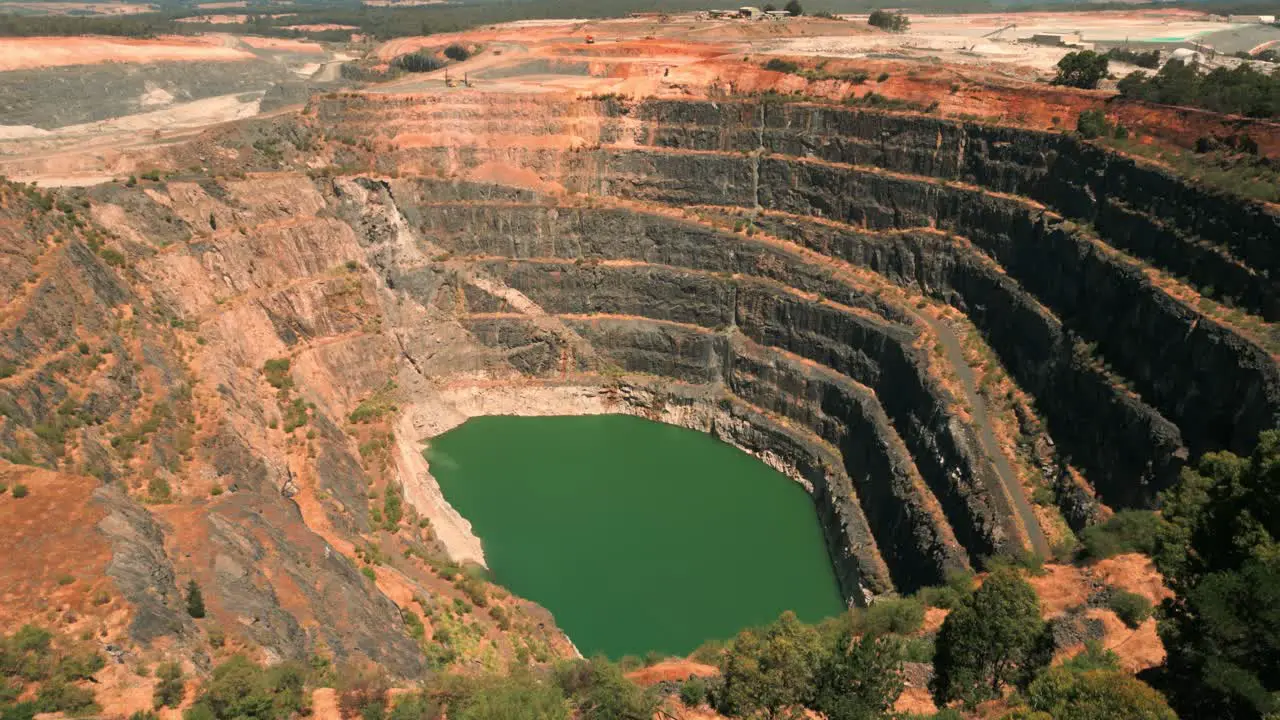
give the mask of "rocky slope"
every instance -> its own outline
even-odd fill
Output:
[[[459,93],[421,96],[329,95],[298,114],[221,128],[170,150],[172,165],[202,172],[47,196],[12,185],[0,197],[6,232],[0,279],[8,290],[0,344],[0,445],[9,461],[103,482],[91,499],[110,561],[104,572],[128,603],[132,620],[117,641],[139,649],[162,636],[204,650],[211,624],[278,657],[367,657],[408,678],[433,665],[572,651],[540,610],[489,587],[487,597],[507,612],[456,617],[440,608],[476,598],[451,562],[484,560],[469,524],[445,503],[420,452],[422,441],[478,413],[630,412],[711,432],[779,468],[810,489],[845,596],[859,605],[884,592],[912,590],[999,555],[1048,554],[1062,538],[1116,507],[1149,507],[1192,452],[1246,448],[1280,413],[1273,274],[1280,221],[1271,210],[1213,194],[1066,136],[851,109],[759,101],[634,101]],[[213,622],[194,623],[180,612],[179,588],[192,578],[207,590]],[[1204,296],[1208,286],[1230,289],[1231,307]]]

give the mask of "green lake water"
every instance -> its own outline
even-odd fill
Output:
[[[708,639],[728,638],[743,628],[768,623],[788,608],[808,622],[841,613],[843,605],[810,497],[799,485],[748,455],[705,434],[622,415],[576,417],[480,417],[433,439],[426,455],[448,501],[474,525],[495,581],[547,608],[585,656],[602,653],[613,658],[652,651],[683,656]]]

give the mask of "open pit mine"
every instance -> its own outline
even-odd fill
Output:
[[[758,71],[727,93],[722,80],[744,63],[738,46],[689,45],[683,85],[569,87],[633,63],[627,82],[672,70],[597,29],[600,41],[581,48],[582,78],[553,61],[479,52],[466,86],[430,77],[314,94],[303,104],[100,158],[109,180],[53,190],[12,182],[0,189],[3,304],[0,346],[0,482],[30,489],[27,498],[0,497],[1,621],[34,617],[100,640],[130,664],[166,649],[206,671],[225,648],[260,651],[269,659],[370,660],[401,680],[465,659],[481,664],[573,656],[575,648],[544,609],[465,572],[486,561],[482,540],[442,493],[424,448],[473,416],[630,414],[711,434],[789,476],[809,493],[844,604],[859,607],[1005,562],[1056,558],[1076,534],[1123,509],[1151,509],[1195,457],[1218,449],[1244,454],[1279,421],[1280,216],[1274,207],[1215,189],[1038,119],[965,119],[938,109],[886,109],[839,102],[826,87],[801,97],[740,90],[773,77]],[[989,90],[995,102],[1084,107],[1098,99],[1087,92],[1021,86]],[[497,611],[461,621],[441,609],[479,594]],[[193,618],[186,605],[190,582],[202,589],[207,618]],[[127,665],[110,665],[104,687],[131,688]],[[48,151],[23,167],[61,176]],[[130,712],[137,700],[121,689],[111,707]],[[537,89],[548,72],[564,85]]]

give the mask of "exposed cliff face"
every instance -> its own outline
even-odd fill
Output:
[[[601,105],[600,151],[570,154],[554,165],[539,151],[477,149],[476,164],[498,156],[534,168],[572,190],[673,206],[710,205],[743,207],[753,227],[782,222],[752,211],[762,208],[789,214],[783,238],[798,239],[797,226],[823,236],[811,249],[838,253],[842,244],[868,248],[849,260],[953,302],[976,320],[1018,381],[1031,388],[1071,458],[1083,467],[1110,503],[1145,504],[1176,476],[1182,456],[1217,447],[1246,450],[1259,431],[1276,424],[1277,386],[1274,358],[1258,344],[1272,342],[1268,251],[1260,247],[1280,234],[1274,212],[1187,184],[1163,171],[1108,153],[1069,136],[845,109],[776,103],[648,101],[627,108]],[[1254,319],[1195,300],[1195,290],[1230,287],[1234,302],[1265,317]],[[409,152],[429,166],[462,160],[455,152],[418,149]],[[928,249],[913,239],[942,230],[957,241]],[[416,122],[426,127],[440,110],[423,111]],[[1190,287],[1159,270],[1187,275]],[[804,218],[835,219],[837,223],[805,222]],[[867,233],[899,229],[926,233]],[[1055,212],[1093,228],[1063,221]]]
[[[270,120],[206,137],[253,166],[252,142],[275,137],[290,146],[269,162],[348,167],[335,175],[291,171],[94,188],[67,212],[36,211],[12,189],[4,219],[38,242],[14,243],[0,279],[14,300],[5,307],[0,356],[14,371],[0,380],[0,446],[10,459],[93,475],[120,487],[100,492],[116,560],[110,573],[132,604],[134,642],[170,635],[191,642],[202,630],[180,614],[175,588],[196,577],[218,622],[276,657],[304,657],[322,646],[340,658],[368,657],[408,677],[428,663],[401,625],[402,614],[462,596],[442,577],[440,557],[483,559],[469,524],[445,503],[420,453],[420,441],[483,411],[629,412],[711,432],[775,465],[810,489],[845,596],[852,602],[936,582],[989,556],[1049,550],[1036,514],[1028,511],[1029,482],[1052,485],[1061,515],[1076,529],[1096,519],[1099,505],[1150,506],[1192,451],[1245,448],[1280,415],[1280,372],[1265,343],[1275,305],[1272,255],[1280,230],[1272,212],[1212,194],[1065,136],[808,105],[511,98],[459,93],[436,103],[377,96],[326,97],[300,118]],[[1038,479],[1016,470],[978,418],[1022,428],[1028,417],[992,417],[946,326],[928,313],[960,310],[1033,404],[1062,462],[1082,471],[1087,484],[1054,467]],[[1164,270],[1235,293],[1249,323],[1195,300],[1195,291]],[[570,652],[533,607],[515,602],[528,641]],[[401,122],[387,147],[315,140],[321,131],[368,138],[388,112]],[[430,526],[387,522],[380,503],[395,487]],[[492,633],[493,649],[511,651],[506,633]]]

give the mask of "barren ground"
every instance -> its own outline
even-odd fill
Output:
[[[168,61],[186,61],[215,62],[251,59],[253,55],[246,51],[226,46],[221,39],[208,37],[164,37],[153,39],[139,39],[96,37],[28,37],[0,39],[0,71],[23,69],[112,62],[145,63]]]
[[[1081,110],[1103,107],[1110,94],[1048,87],[1053,65],[1070,49],[1030,43],[1031,34],[1081,32],[1087,42],[1215,40],[1242,28],[1185,9],[1081,13],[1000,13],[914,17],[910,33],[884,33],[869,27],[861,15],[834,21],[814,18],[780,22],[709,20],[692,15],[606,20],[532,20],[478,28],[471,31],[394,39],[372,48],[370,58],[384,63],[413,50],[437,53],[457,42],[478,51],[471,59],[432,73],[419,73],[365,87],[364,91],[442,99],[476,93],[707,97],[775,92],[843,101],[875,94],[931,110],[934,114],[1049,130],[1070,129]],[[147,168],[155,148],[186,132],[259,113],[257,100],[241,95],[185,102],[170,88],[166,94],[145,94],[135,116],[56,129],[52,137],[28,120],[0,122],[0,173],[48,184],[87,184]],[[293,76],[308,82],[341,83],[338,63],[349,56],[316,42],[216,34],[204,37],[133,40],[110,38],[17,38],[0,40],[0,71],[95,63],[205,62],[279,58],[289,63]],[[1130,103],[1109,103],[1115,121],[1143,130],[1144,141],[1185,145],[1198,136],[1240,132],[1233,123],[1207,113],[1170,113]],[[1280,153],[1280,128],[1269,126],[1253,134],[1265,155]],[[810,72],[809,76],[763,70],[770,56],[785,56]],[[420,138],[410,133],[396,138],[404,146],[434,144],[442,138]],[[226,2],[201,5],[210,10],[232,10],[245,4]],[[470,82],[448,88],[445,76]],[[848,73],[864,73],[866,81],[848,81]],[[226,22],[243,17],[226,13]]]

